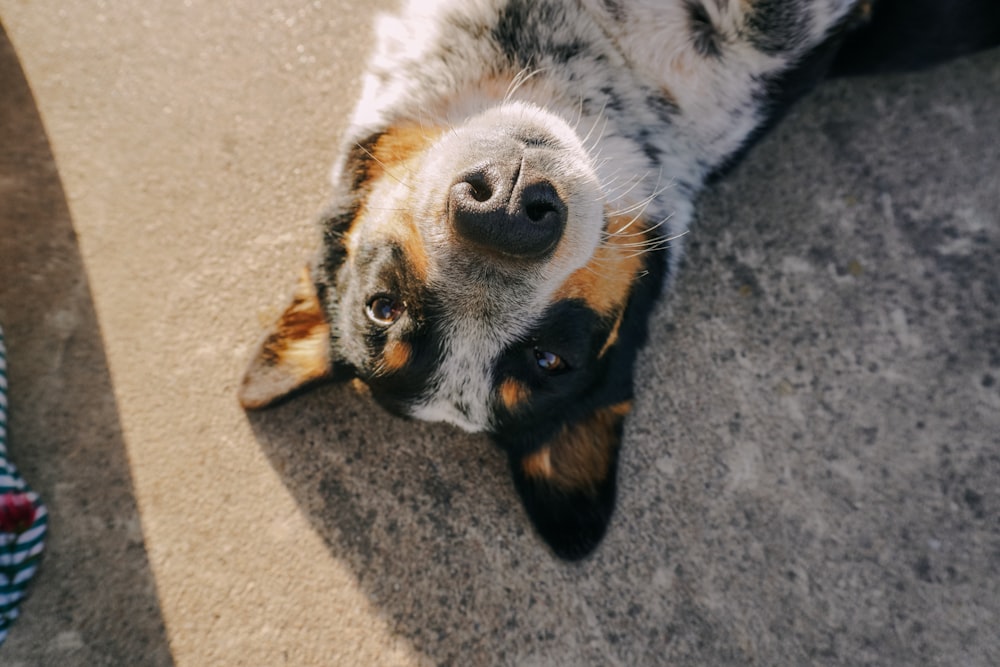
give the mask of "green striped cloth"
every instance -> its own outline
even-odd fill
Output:
[[[10,625],[19,614],[19,605],[26,595],[26,590],[30,581],[35,575],[44,545],[44,539],[48,522],[48,514],[37,494],[31,491],[7,457],[6,443],[7,409],[7,391],[6,352],[3,340],[3,331],[0,327],[0,504],[7,494],[23,494],[35,507],[34,521],[27,529],[17,534],[4,531],[0,526],[0,645],[4,644]]]

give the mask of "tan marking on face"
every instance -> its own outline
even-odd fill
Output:
[[[396,240],[402,249],[414,278],[421,282],[426,282],[429,262],[427,249],[411,215],[397,216],[399,223],[394,229]]]
[[[350,383],[353,389],[359,394],[365,396],[370,396],[371,392],[370,387],[363,381],[359,378],[353,378]]]
[[[369,151],[370,157],[361,186],[368,191],[349,230],[346,246],[349,259],[354,255],[362,237],[366,243],[376,243],[381,239],[400,245],[415,279],[426,280],[429,262],[428,253],[411,212],[413,205],[410,199],[414,193],[414,178],[424,154],[442,132],[439,128],[405,125],[387,130]]]
[[[522,462],[522,469],[527,477],[538,479],[547,480],[552,476],[553,470],[551,460],[551,452],[550,448],[546,446],[524,458]]]
[[[516,410],[520,405],[527,401],[530,394],[528,387],[518,380],[511,378],[507,378],[501,384],[499,391],[501,400],[506,409],[510,411]]]
[[[617,342],[624,315],[624,308],[618,316],[606,340],[598,354],[598,359],[602,358],[613,345]]]
[[[368,203],[360,208],[347,234],[345,245],[349,262],[354,259],[359,244],[394,243],[401,248],[412,276],[417,280],[423,282],[427,279],[429,260],[427,248],[412,216],[406,207],[405,188],[387,178],[372,188],[368,196]]]
[[[522,469],[527,477],[545,481],[558,488],[569,491],[595,492],[599,485],[606,480],[619,442],[616,428],[621,419],[631,410],[631,401],[627,401],[599,409],[582,421],[566,427],[547,445],[522,460]]]
[[[624,417],[628,415],[632,408],[632,401],[628,400],[610,406],[606,409],[613,415],[620,417]]]
[[[642,264],[640,244],[647,240],[648,233],[643,222],[629,217],[609,219],[607,232],[588,264],[574,272],[555,293],[555,299],[576,299],[584,301],[590,308],[604,316],[608,316],[625,302]]]
[[[389,129],[379,137],[370,152],[372,159],[367,166],[366,180],[373,180],[387,173],[390,178],[404,180],[413,173],[413,162],[440,136],[442,129],[434,127],[424,127],[416,125],[403,125]]]
[[[407,343],[402,341],[391,340],[385,346],[383,350],[380,371],[389,373],[398,371],[408,364],[412,355],[412,347]]]

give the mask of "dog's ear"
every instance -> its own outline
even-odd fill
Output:
[[[301,271],[289,304],[273,327],[262,340],[243,378],[238,394],[239,401],[244,408],[255,409],[269,406],[303,388],[323,380],[333,379],[335,367],[331,357],[331,330],[325,315],[309,267]]]
[[[617,463],[625,416],[630,411],[631,403],[626,401],[598,409],[581,419],[563,426],[548,440],[526,452],[509,449],[510,463],[515,486],[537,531],[559,557],[568,560],[578,560],[588,555],[603,538],[615,504]]]

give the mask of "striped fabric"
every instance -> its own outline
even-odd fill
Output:
[[[34,522],[27,530],[18,534],[0,532],[0,647],[5,642],[10,625],[19,614],[19,606],[26,594],[26,588],[36,572],[43,548],[48,521],[48,514],[37,494],[31,491],[7,457],[6,443],[7,405],[6,351],[4,345],[2,328],[0,328],[0,499],[7,493],[25,494],[35,506]]]

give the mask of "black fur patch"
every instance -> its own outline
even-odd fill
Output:
[[[704,57],[717,58],[721,56],[721,37],[714,25],[708,12],[702,3],[696,0],[688,0],[687,6],[692,37],[695,50]]]
[[[650,109],[654,111],[661,122],[669,124],[673,122],[675,117],[681,113],[676,101],[672,98],[667,90],[653,91],[647,88],[646,102]]]
[[[599,377],[598,370],[600,364],[595,361],[602,341],[607,335],[613,323],[601,321],[600,316],[578,301],[562,301],[550,306],[541,322],[519,342],[511,346],[499,360],[494,371],[494,384],[498,385],[508,378],[518,381],[530,390],[531,399],[513,414],[501,415],[495,427],[497,432],[515,432],[517,436],[513,448],[519,449],[524,446],[522,431],[532,432],[532,441],[544,441],[561,426],[562,421],[551,417],[564,412],[562,406],[568,403],[579,403]],[[564,359],[570,370],[559,375],[549,376],[538,368],[534,355],[535,348],[554,353]]]
[[[538,67],[546,59],[561,53],[561,61],[566,62],[570,54],[579,54],[580,44],[553,43],[545,38],[552,34],[552,28],[565,21],[563,14],[559,7],[555,7],[547,0],[512,0],[504,5],[496,24],[492,30],[492,36],[510,62],[523,67]]]
[[[564,3],[550,0],[509,0],[502,8],[495,25],[491,28],[491,35],[508,61],[518,69],[525,67],[542,67],[553,63],[562,65],[585,59],[595,62],[607,60],[604,54],[593,50],[594,45],[578,35],[566,15],[567,9]]]
[[[624,21],[626,17],[625,10],[622,4],[619,0],[603,0],[603,4],[605,9],[608,13],[615,21],[620,22]]]
[[[808,34],[809,29],[807,12],[803,11],[802,2],[795,0],[755,0],[746,21],[749,41],[758,49],[767,54],[778,54],[793,50]]]
[[[526,475],[522,467],[523,458],[511,452],[510,467],[515,487],[536,530],[558,557],[572,561],[579,560],[590,554],[603,538],[615,507],[618,447],[615,443],[607,473],[602,483],[591,489],[568,490],[556,487]],[[623,421],[619,420],[614,428],[616,441],[620,442],[623,429]]]

